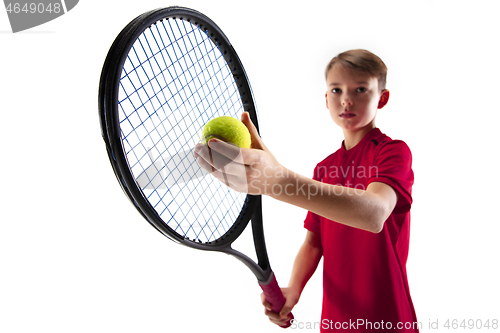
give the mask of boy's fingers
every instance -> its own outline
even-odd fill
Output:
[[[292,310],[292,307],[288,306],[285,304],[281,310],[279,314],[281,319],[287,321]]]
[[[279,326],[284,326],[288,323],[289,319],[289,318],[284,319],[280,317],[280,316],[275,313],[272,313],[277,316],[276,317],[270,316],[268,315],[269,320],[274,324],[278,325]]]
[[[240,148],[219,140],[217,139],[211,139],[209,142],[209,146],[211,149],[213,157],[211,157],[217,161],[221,161],[218,165],[225,166],[229,161],[236,162],[240,164],[251,165],[254,163],[259,161],[260,157],[259,153],[252,149]],[[214,152],[216,152],[225,157],[227,159],[222,158],[218,159]],[[220,167],[213,165],[217,168]]]
[[[252,141],[252,148],[265,150],[265,146],[262,141],[256,127],[255,126],[251,120],[248,112],[244,112],[241,116],[241,120],[245,125],[248,129],[251,135]]]
[[[243,159],[240,154],[240,148],[237,147],[219,140],[214,139],[209,141],[209,145],[202,144],[200,143],[195,146],[195,150],[194,154],[195,158],[201,158],[212,167],[215,169],[220,169],[222,168],[231,162],[235,161],[236,162],[242,163]],[[208,171],[211,171],[206,168]]]
[[[270,303],[268,302],[267,301],[263,292],[261,295],[261,300],[262,304],[266,309],[268,311],[272,311],[272,307]]]
[[[277,313],[273,311],[270,311],[266,309],[265,311],[265,315],[268,316],[269,320],[273,322],[274,323],[279,323],[283,321],[284,321],[282,317]]]
[[[199,144],[198,144],[195,149],[194,156],[198,164],[204,169],[209,172],[214,172],[215,170],[211,163],[211,155],[208,149],[205,145]]]
[[[282,310],[279,314],[280,318],[283,319],[288,319],[289,317],[289,313],[291,312],[290,310],[284,311]]]
[[[281,308],[280,314],[282,318],[288,318],[289,315],[293,308],[295,304],[291,301],[291,298],[287,298],[285,303],[282,309]]]
[[[223,141],[218,139],[210,139],[208,143],[208,147],[212,149],[212,152],[216,152],[218,156],[222,163],[229,163],[225,161],[232,161],[236,159],[240,153],[240,148],[234,145]]]
[[[283,307],[280,312],[281,313],[279,313],[282,318],[286,318],[290,312],[290,309],[288,309],[284,307]]]
[[[269,320],[273,323],[280,326],[283,326],[288,322],[289,318],[288,316],[291,311],[291,309],[287,307],[288,308],[283,308],[280,313],[273,311],[272,310],[271,304],[266,300],[264,295],[262,292],[261,297],[261,301],[265,308],[265,315],[268,316]]]

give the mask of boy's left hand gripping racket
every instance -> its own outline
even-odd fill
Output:
[[[110,48],[102,70],[99,89],[99,112],[102,134],[114,172],[124,192],[147,221],[169,239],[186,246],[201,250],[225,252],[239,259],[255,274],[268,302],[272,304],[273,311],[279,312],[286,301],[270,267],[263,235],[261,197],[235,192],[212,177],[207,177],[193,157],[192,150],[200,138],[200,129],[212,118],[225,115],[239,118],[242,112],[247,111],[258,129],[256,109],[250,85],[242,65],[230,42],[218,26],[205,15],[187,8],[170,7],[144,13],[133,20],[121,31]],[[251,220],[252,229],[258,263],[230,247]],[[291,326],[292,314],[285,328]]]

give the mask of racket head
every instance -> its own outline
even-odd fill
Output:
[[[121,31],[110,48],[101,73],[99,92],[99,112],[102,134],[114,172],[124,192],[144,218],[159,231],[170,239],[188,246],[206,250],[225,250],[240,235],[252,217],[258,197],[235,192],[211,177],[207,176],[184,182],[179,181],[196,173],[196,167],[189,158],[189,152],[199,140],[202,126],[211,118],[224,115],[239,117],[243,111],[249,112],[251,120],[258,129],[257,113],[251,88],[247,76],[239,58],[228,39],[219,27],[206,16],[194,10],[181,7],[169,7],[151,11],[138,16]],[[174,183],[169,185],[168,178],[175,173]]]

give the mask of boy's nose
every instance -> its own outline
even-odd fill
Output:
[[[342,102],[342,105],[345,106],[351,106],[353,103],[351,99],[349,98],[344,98]]]

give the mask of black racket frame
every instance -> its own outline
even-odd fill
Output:
[[[150,11],[138,16],[127,25],[116,38],[109,51],[102,69],[99,88],[99,114],[101,129],[101,134],[104,140],[109,158],[118,181],[123,191],[143,217],[154,227],[165,236],[173,241],[192,248],[208,251],[217,251],[232,255],[244,263],[255,275],[260,282],[267,283],[272,277],[272,273],[265,244],[262,220],[262,196],[247,195],[244,206],[233,226],[220,238],[216,241],[204,243],[182,237],[170,228],[160,217],[139,188],[129,168],[122,144],[118,112],[118,100],[119,86],[122,69],[128,53],[137,38],[148,28],[156,22],[173,18],[187,21],[201,28],[219,48],[232,72],[238,87],[244,110],[248,112],[253,123],[259,129],[256,109],[253,95],[247,75],[239,58],[228,39],[219,27],[208,17],[192,9],[181,7],[168,7]],[[233,249],[231,245],[243,231],[251,219],[252,229],[258,264],[242,253]]]

